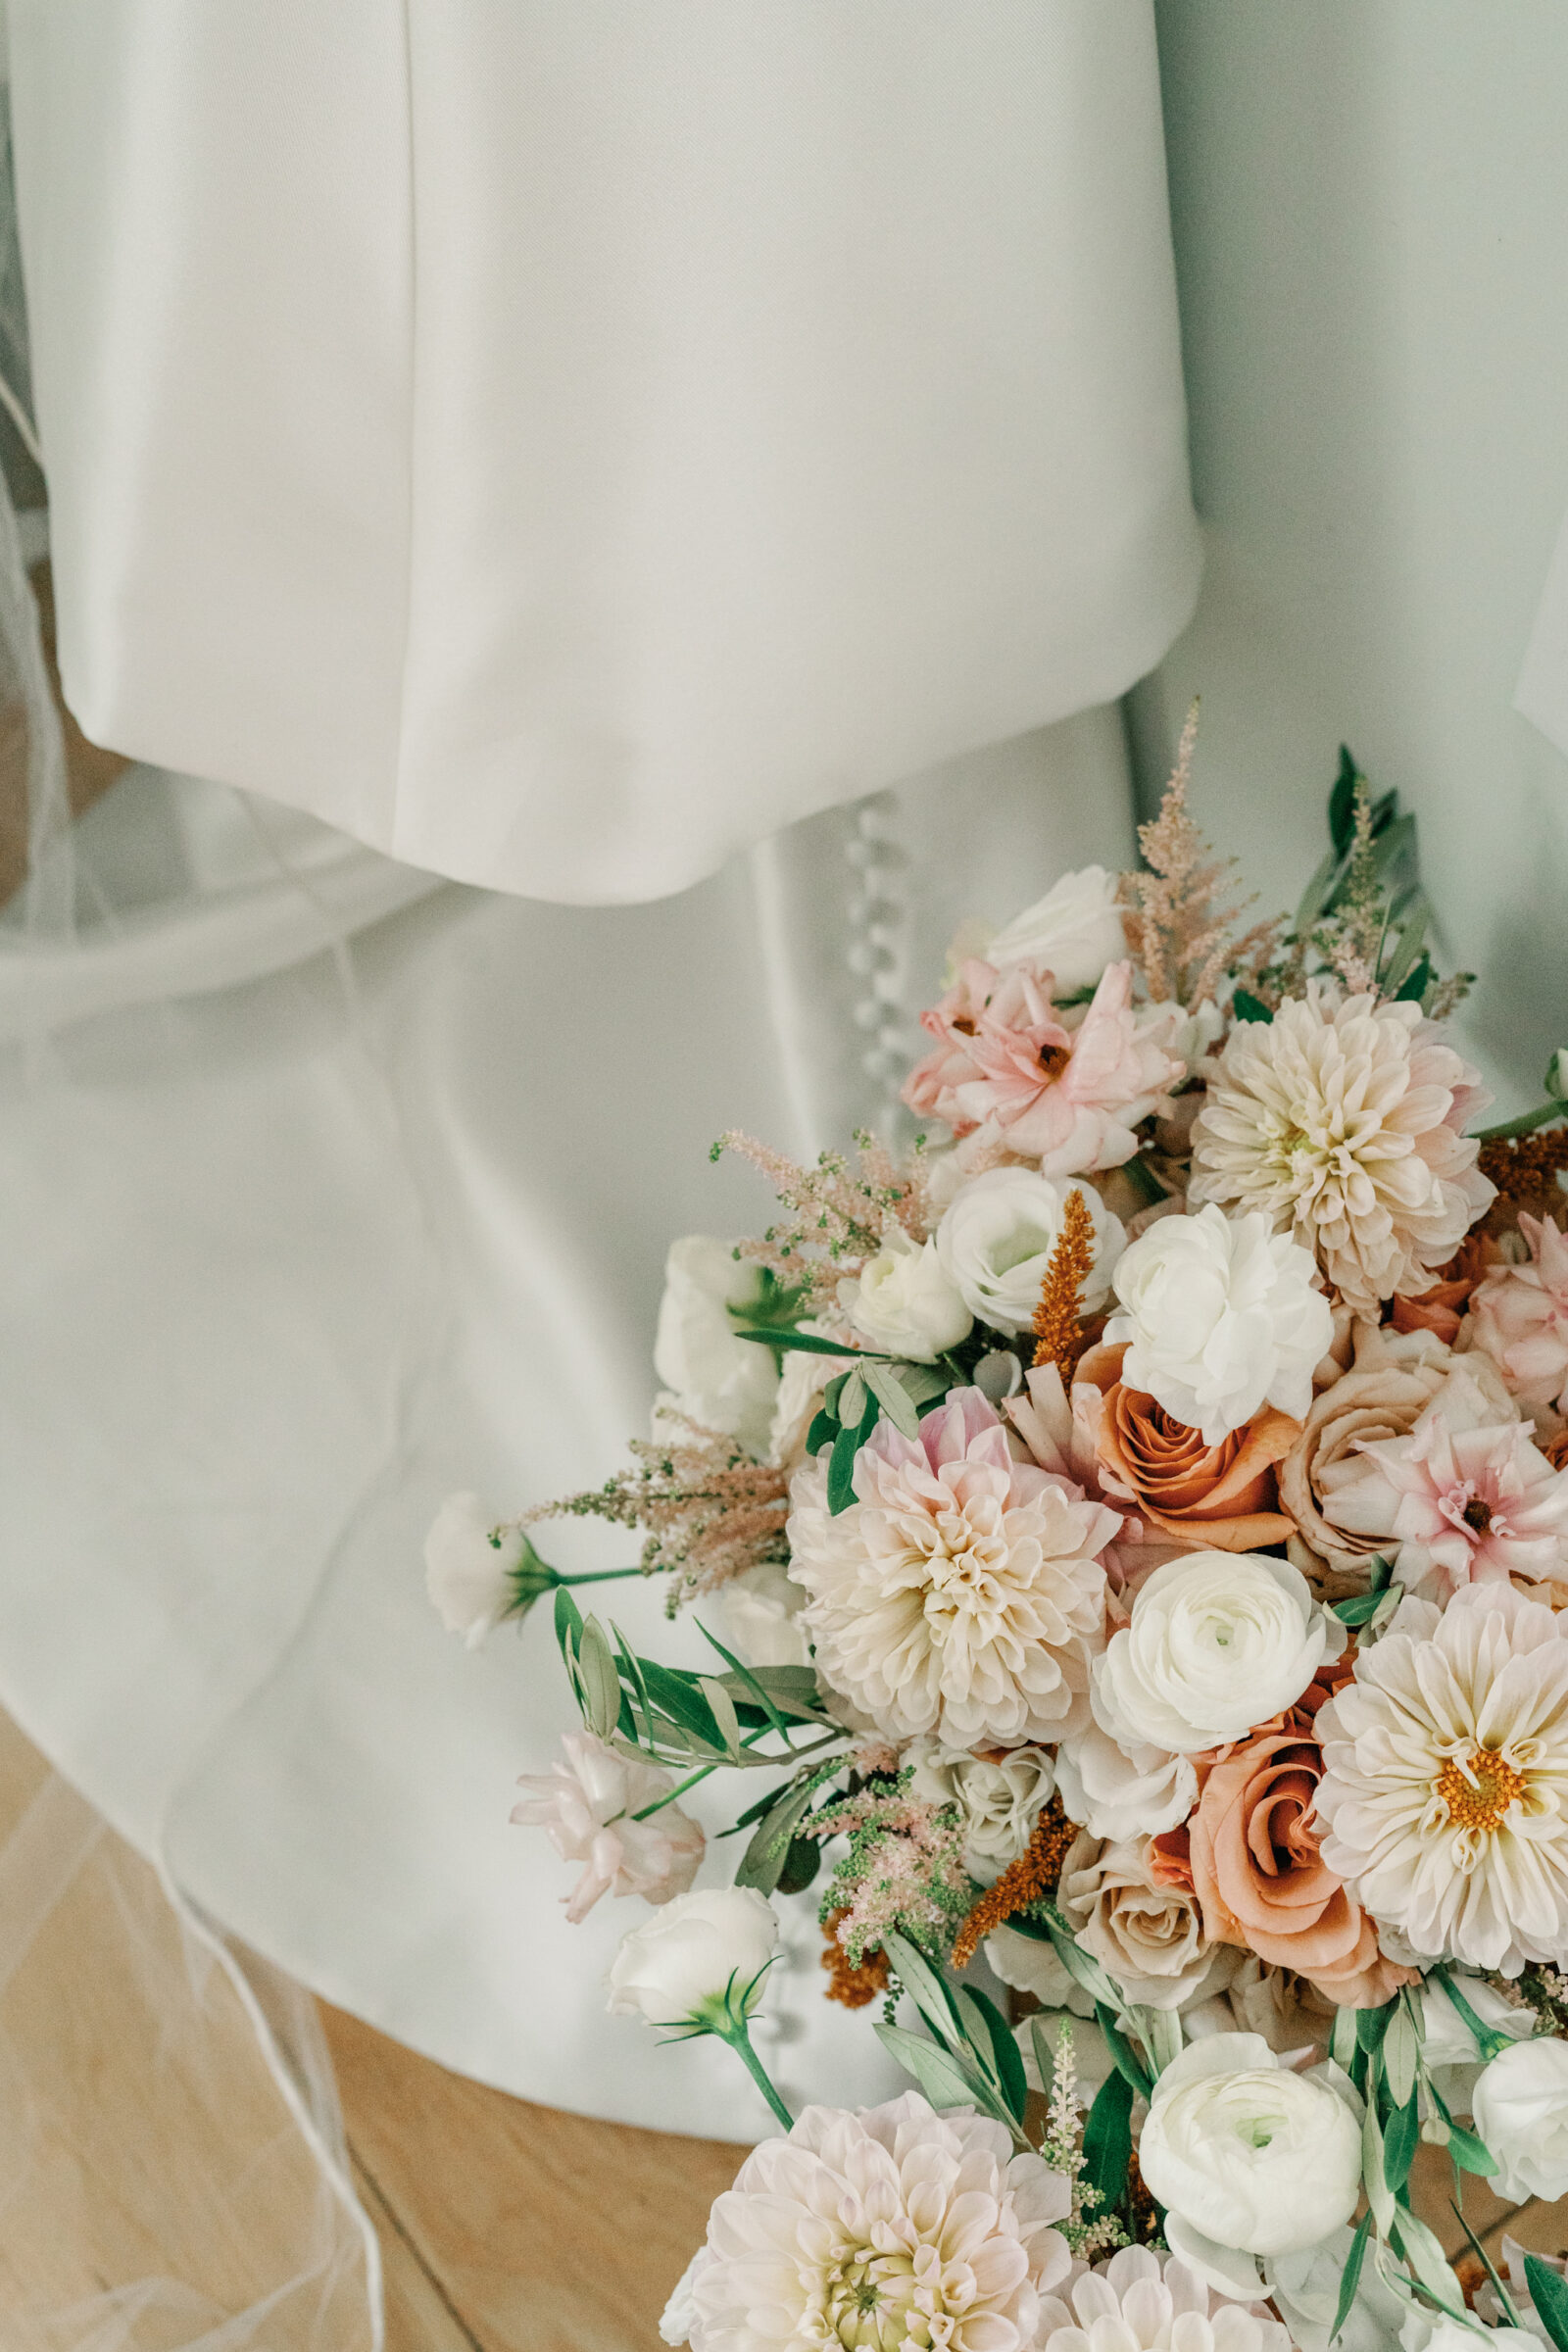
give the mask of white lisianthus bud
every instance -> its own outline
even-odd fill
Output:
[[[972,1327],[973,1316],[941,1261],[934,1240],[919,1246],[902,1233],[893,1233],[880,1252],[866,1263],[858,1280],[839,1285],[839,1301],[858,1331],[873,1348],[913,1361],[930,1361],[964,1339]]]
[[[1568,1100],[1568,1048],[1556,1050],[1547,1067],[1544,1083],[1544,1092],[1548,1098],[1558,1101]]]
[[[935,1237],[939,1257],[966,1306],[985,1323],[1011,1334],[1029,1328],[1040,1299],[1042,1285],[1059,1236],[1068,1194],[1078,1191],[1092,1219],[1093,1269],[1084,1287],[1081,1303],[1092,1314],[1105,1301],[1113,1269],[1125,1246],[1125,1230],[1093,1187],[1054,1180],[1026,1167],[996,1167],[962,1186],[943,1216]]]
[[[760,1997],[761,1980],[777,1946],[778,1923],[770,1902],[756,1889],[733,1886],[679,1894],[647,1923],[629,1932],[619,1946],[610,1972],[610,2014],[641,2016],[653,2025],[677,2026],[689,2022],[711,2027],[727,2018],[743,2022],[753,2014]]]
[[[655,1368],[680,1412],[707,1427],[735,1437],[758,1458],[767,1457],[778,1378],[768,1347],[739,1338],[730,1308],[744,1309],[760,1302],[764,1279],[756,1261],[735,1258],[731,1243],[698,1234],[675,1241],[668,1250],[656,1335]]]
[[[1125,928],[1117,902],[1118,878],[1097,864],[1065,873],[1045,896],[1005,924],[990,941],[986,957],[999,968],[1023,961],[1052,972],[1057,997],[1096,986],[1108,964],[1127,956]]]
[[[1324,1658],[1341,1654],[1347,1639],[1343,1626],[1316,1603],[1303,1576],[1288,1563],[1258,1554],[1202,1550],[1167,1561],[1149,1577],[1136,1596],[1130,1625],[1117,1631],[1092,1669],[1091,1706],[1103,1729],[1126,1747],[1146,1745],[1185,1755],[1236,1739],[1292,1704],[1306,1689]]]
[[[1257,2034],[1219,2034],[1189,2044],[1159,2076],[1138,2148],[1141,2171],[1151,2190],[1179,2221],[1218,2246],[1263,2256],[1312,2247],[1351,2217],[1360,2191],[1362,2130],[1350,2106],[1326,2081],[1291,2072]]]
[[[1198,1214],[1162,1217],[1126,1249],[1115,1269],[1113,1287],[1122,1309],[1106,1326],[1106,1342],[1129,1344],[1121,1377],[1128,1388],[1150,1393],[1164,1410],[1214,1446],[1253,1417],[1266,1402],[1298,1419],[1312,1403],[1312,1373],[1333,1340],[1332,1309],[1315,1283],[1312,1253],[1271,1231],[1267,1217],[1255,1210],[1230,1220],[1211,1202]]]
[[[1477,2132],[1500,2166],[1494,2187],[1500,2196],[1520,2202],[1535,2196],[1553,2201],[1568,2194],[1568,2043],[1556,2038],[1538,2037],[1502,2051],[1484,2068],[1473,2090],[1473,2115]]]
[[[448,1632],[464,1634],[468,1647],[476,1648],[519,1601],[516,1576],[532,1548],[520,1529],[498,1524],[498,1515],[470,1492],[452,1494],[443,1502],[427,1535],[424,1549],[427,1594]]]

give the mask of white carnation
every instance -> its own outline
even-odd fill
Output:
[[[1177,2223],[1216,2245],[1257,2255],[1274,2255],[1310,2248],[1351,2218],[1359,2196],[1362,2147],[1361,2126],[1348,2103],[1326,2081],[1286,2069],[1261,2035],[1220,2034],[1188,2045],[1158,2078],[1140,2141],[1139,2162],[1147,2183]],[[1181,2250],[1182,2228],[1166,2230],[1174,2250]]]
[[[1130,1626],[1117,1631],[1094,1665],[1091,1703],[1097,1721],[1133,1755],[1143,1745],[1186,1755],[1238,1738],[1292,1704],[1309,1685],[1322,1662],[1345,1648],[1344,1629],[1318,1606],[1302,1575],[1288,1563],[1263,1555],[1201,1550],[1168,1561],[1151,1575],[1137,1593]]]
[[[1568,2043],[1552,2037],[1518,2042],[1490,2061],[1475,2083],[1473,2113],[1477,2132],[1501,2168],[1493,2185],[1497,2196],[1522,2203],[1533,2196],[1552,2201],[1568,2195]]]
[[[944,1214],[935,1237],[940,1259],[963,1301],[976,1317],[1000,1330],[1014,1334],[1031,1326],[1050,1260],[1058,1241],[1068,1194],[1078,1191],[1090,1214],[1094,1267],[1083,1288],[1081,1303],[1087,1312],[1097,1312],[1107,1297],[1111,1274],[1125,1245],[1125,1230],[1093,1187],[1055,1181],[1026,1167],[998,1167],[965,1183]]]
[[[1121,912],[1117,904],[1118,877],[1097,864],[1065,873],[1043,898],[1018,914],[990,940],[986,958],[998,968],[1023,962],[1052,972],[1057,997],[1094,987],[1109,964],[1127,956],[1127,943]]]
[[[738,1337],[730,1309],[754,1306],[760,1299],[763,1279],[756,1262],[736,1259],[731,1243],[706,1236],[688,1236],[673,1243],[668,1250],[655,1344],[655,1368],[678,1411],[706,1427],[734,1437],[760,1459],[767,1456],[778,1377],[769,1348]]]
[[[1106,1326],[1105,1340],[1129,1344],[1121,1377],[1127,1387],[1150,1394],[1166,1412],[1185,1425],[1200,1429],[1205,1445],[1216,1445],[1268,1404],[1300,1419],[1311,1404],[1313,1371],[1330,1345],[1334,1327],[1329,1301],[1316,1287],[1311,1252],[1270,1230],[1268,1217],[1254,1211],[1229,1220],[1211,1202],[1195,1215],[1162,1217],[1126,1249],[1115,1269],[1113,1287],[1122,1310]]]
[[[972,1328],[972,1315],[939,1256],[934,1240],[919,1246],[902,1233],[894,1233],[877,1255],[868,1260],[858,1279],[839,1285],[839,1302],[862,1338],[874,1348],[911,1361],[930,1361],[964,1339]]]

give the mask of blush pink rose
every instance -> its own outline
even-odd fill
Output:
[[[1511,1394],[1526,1403],[1551,1404],[1559,1411],[1568,1411],[1568,1239],[1549,1216],[1540,1220],[1521,1210],[1517,1223],[1532,1254],[1528,1264],[1499,1267],[1488,1276],[1473,1296],[1467,1337],[1470,1347],[1481,1349],[1496,1363]]]

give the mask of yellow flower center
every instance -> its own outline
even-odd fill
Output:
[[[1526,1793],[1526,1778],[1494,1751],[1477,1747],[1464,1765],[1451,1758],[1444,1767],[1435,1784],[1435,1792],[1445,1805],[1454,1827],[1480,1832],[1496,1831],[1512,1802]]]

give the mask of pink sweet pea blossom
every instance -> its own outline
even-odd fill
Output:
[[[703,1828],[674,1805],[665,1805],[642,1822],[634,1814],[671,1790],[670,1774],[617,1754],[586,1731],[563,1735],[564,1757],[548,1775],[521,1775],[517,1786],[534,1793],[512,1811],[513,1823],[543,1828],[563,1858],[587,1864],[565,1906],[568,1920],[577,1925],[604,1893],[641,1894],[653,1904],[662,1904],[690,1887],[706,1847]]]
[[[942,1043],[911,1074],[904,1098],[918,1111],[944,1117],[964,1140],[963,1155],[970,1163],[1000,1152],[1036,1161],[1047,1176],[1063,1176],[1121,1165],[1136,1151],[1136,1124],[1152,1111],[1171,1107],[1165,1090],[1185,1076],[1185,1061],[1171,1049],[1171,1011],[1136,1013],[1131,1004],[1132,970],[1125,959],[1107,967],[1089,1005],[1071,1028],[1052,1001],[1052,975],[1023,963],[1001,972],[975,958],[962,966],[954,987],[923,1023]]]
[[[1355,1442],[1366,1467],[1336,1498],[1336,1513],[1360,1536],[1385,1537],[1397,1549],[1396,1572],[1405,1585],[1440,1602],[1471,1583],[1553,1579],[1568,1561],[1568,1476],[1553,1469],[1519,1423],[1454,1426],[1464,1416],[1462,1399],[1450,1394],[1444,1406],[1428,1406],[1405,1437]]]
[[[1550,1217],[1540,1220],[1521,1210],[1518,1223],[1532,1253],[1529,1265],[1496,1268],[1476,1291],[1471,1302],[1470,1341],[1497,1363],[1509,1391],[1525,1402],[1553,1404],[1559,1411],[1568,1411],[1568,1240]]]

